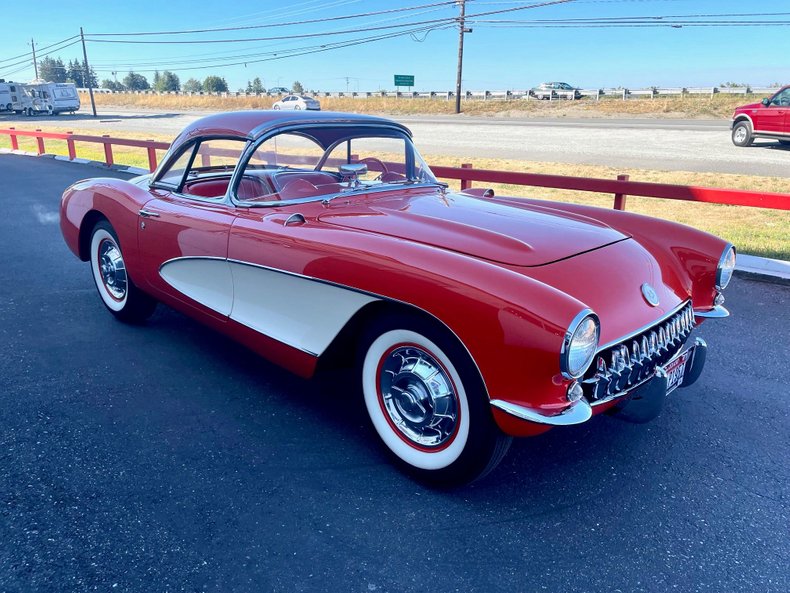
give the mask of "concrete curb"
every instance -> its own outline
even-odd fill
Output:
[[[790,284],[790,262],[786,261],[743,254],[737,254],[736,275],[750,277],[767,281],[775,281],[781,284]],[[66,156],[49,154],[39,155],[34,152],[0,148],[0,154],[13,154],[27,156],[44,156],[55,160],[93,166],[103,169],[109,169],[136,175],[149,174],[148,170],[136,167],[116,165],[108,167],[102,162],[78,158],[71,160]]]
[[[736,266],[736,274],[748,277],[776,282],[790,285],[790,262],[776,259],[753,256],[745,254],[738,254]]]

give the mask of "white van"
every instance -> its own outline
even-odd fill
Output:
[[[25,89],[30,100],[30,104],[22,107],[23,111],[28,115],[43,113],[54,115],[58,113],[77,111],[80,107],[80,101],[75,84],[68,83],[36,82],[24,85]]]

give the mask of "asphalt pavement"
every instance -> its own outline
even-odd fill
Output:
[[[735,278],[726,295],[732,318],[707,323],[697,331],[710,345],[707,368],[696,385],[672,394],[662,415],[650,425],[632,425],[608,417],[516,442],[502,464],[487,478],[467,488],[451,492],[427,489],[397,471],[376,442],[360,401],[345,394],[342,375],[321,383],[300,380],[176,312],[162,307],[145,327],[120,324],[106,312],[95,291],[89,269],[66,249],[59,232],[57,210],[61,191],[74,180],[103,173],[86,165],[0,154],[3,201],[0,238],[0,592],[97,591],[460,592],[787,592],[790,588],[790,416],[787,405],[790,323],[790,287]]]
[[[392,117],[408,126],[413,132],[416,146],[429,162],[433,156],[447,156],[472,161],[487,158],[615,167],[624,174],[639,169],[723,173],[790,178],[790,149],[773,140],[757,139],[752,147],[738,148],[730,140],[729,120],[699,120],[660,118],[582,118],[500,117],[429,115],[397,115]],[[205,111],[174,111],[129,109],[113,107],[101,109],[96,119],[86,112],[84,104],[82,112],[51,117],[41,116],[32,119],[10,114],[0,115],[0,126],[34,124],[44,130],[48,126],[71,126],[101,134],[123,135],[125,131],[141,135],[153,130],[175,137],[188,123],[213,112]]]

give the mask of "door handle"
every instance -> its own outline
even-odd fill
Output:
[[[153,212],[143,209],[139,210],[139,212],[140,216],[148,218],[153,217],[160,217],[160,213]]]

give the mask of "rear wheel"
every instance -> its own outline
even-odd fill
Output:
[[[778,140],[779,144],[783,146],[790,146],[790,140]]]
[[[743,147],[747,147],[752,144],[753,140],[751,125],[746,121],[740,121],[733,126],[732,137],[732,141],[736,146]]]
[[[102,220],[95,225],[91,235],[90,256],[91,268],[100,298],[112,314],[122,321],[130,323],[141,323],[152,314],[156,306],[156,301],[137,287],[132,281],[128,274],[118,238],[113,228],[108,221]]]
[[[424,481],[443,486],[458,486],[482,477],[492,470],[505,455],[512,439],[502,433],[494,423],[485,389],[473,362],[460,344],[444,332],[419,319],[404,316],[387,318],[376,323],[369,331],[363,343],[361,369],[363,395],[370,419],[383,444],[407,472]]]

